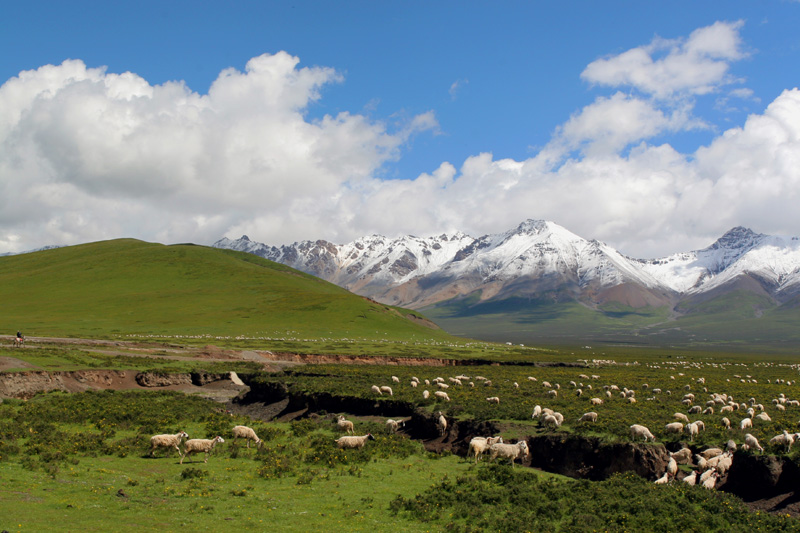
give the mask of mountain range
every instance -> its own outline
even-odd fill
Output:
[[[708,247],[655,259],[631,259],[603,242],[583,238],[550,221],[528,219],[509,231],[475,238],[457,232],[428,237],[405,236],[391,239],[376,234],[341,245],[322,240],[298,242],[278,247],[252,241],[246,235],[236,240],[222,238],[212,246],[248,252],[295,268],[382,303],[420,309],[438,321],[483,315],[504,315],[502,321],[520,323],[520,315],[545,305],[562,317],[564,305],[596,313],[616,323],[618,333],[633,326],[637,335],[696,325],[698,318],[717,313],[721,322],[733,325],[727,315],[737,306],[738,315],[752,320],[778,308],[797,308],[800,297],[800,238],[759,234],[742,226],[733,228]],[[523,320],[529,330],[535,330],[532,320]],[[539,312],[545,323],[555,320]],[[609,330],[607,321],[601,329]],[[718,335],[726,333],[717,327]]]

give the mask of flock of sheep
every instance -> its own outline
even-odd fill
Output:
[[[152,436],[150,440],[151,445],[150,456],[153,456],[156,449],[162,447],[169,449],[175,448],[181,457],[180,464],[182,464],[184,459],[193,453],[205,453],[205,463],[207,463],[209,454],[217,444],[225,442],[221,436],[217,436],[212,439],[189,439],[184,444],[184,450],[182,453],[179,446],[184,438],[188,439],[188,434],[182,430],[175,434],[161,434]],[[258,446],[262,446],[262,442],[251,427],[244,426],[235,426],[232,431],[234,436],[234,442],[239,438],[244,438],[249,449],[251,439]]]

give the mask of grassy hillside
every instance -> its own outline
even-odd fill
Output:
[[[211,335],[218,336],[289,336],[297,338],[440,339],[447,335],[408,318],[412,312],[375,303],[319,279],[249,254],[192,245],[161,245],[129,239],[120,239],[0,258],[0,322],[3,333],[12,334],[19,328],[29,336]]]
[[[610,304],[594,309],[573,301],[513,298],[480,303],[477,295],[470,298],[450,301],[424,310],[426,315],[453,334],[495,341],[507,341],[532,345],[551,344],[579,345],[589,343],[624,344],[650,346],[679,346],[718,349],[740,349],[776,352],[796,352],[800,345],[800,307],[793,305],[777,307],[766,298],[747,291],[736,291],[711,299],[681,306],[673,317],[668,308],[634,308],[616,304]]]

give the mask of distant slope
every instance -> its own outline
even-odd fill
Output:
[[[427,327],[419,314],[370,301],[320,279],[250,254],[193,245],[160,245],[129,239],[120,239],[0,258],[0,323],[9,335],[19,329],[31,336],[179,335],[256,336],[299,338],[440,339],[447,334],[434,327]]]

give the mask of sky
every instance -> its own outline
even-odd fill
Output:
[[[510,230],[526,219],[550,220],[587,239],[601,240],[633,258],[653,258],[706,247],[736,225],[775,236],[800,234],[800,0],[727,0],[656,2],[606,1],[543,2],[411,1],[395,2],[150,1],[31,1],[3,2],[0,20],[0,253],[129,237],[152,242],[210,244],[223,237],[251,239],[273,245],[320,239],[342,244],[370,234],[427,236],[456,231],[476,237]]]

